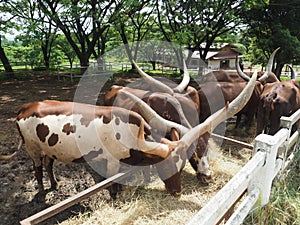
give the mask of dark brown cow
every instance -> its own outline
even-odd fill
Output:
[[[238,56],[236,59],[236,71],[223,70],[213,71],[203,76],[201,80],[201,83],[215,82],[225,82],[236,83],[245,82],[249,81],[250,77],[252,76],[253,72],[245,72],[245,73],[242,71],[238,62]],[[261,71],[259,71],[257,75],[258,79],[258,81],[262,83],[263,84],[277,82],[279,81],[276,75],[272,72],[271,71],[273,60],[274,57],[276,53],[280,48],[277,48],[272,54],[270,58],[265,72]]]
[[[201,78],[200,83],[217,82],[227,82],[234,83],[245,82],[245,81],[236,71],[222,70],[216,70],[218,71],[213,71],[206,74]]]
[[[248,84],[245,82],[236,83],[226,82],[211,82],[207,83],[198,85],[198,93],[201,100],[200,109],[200,113],[199,122],[203,121],[209,116],[224,106],[226,102],[230,102],[236,98],[245,87]],[[263,86],[260,82],[256,82],[254,90],[249,101],[246,105],[237,115],[237,119],[236,126],[239,124],[242,114],[247,117],[247,127],[249,127],[256,113],[260,95],[262,91]]]
[[[214,112],[223,106],[227,101],[231,101],[236,98],[246,85],[252,75],[252,73],[250,77],[246,74],[242,72],[236,59],[237,72],[226,71],[222,70],[213,72],[208,74],[204,81],[218,81],[216,82],[211,82],[203,83],[198,86],[199,97],[201,101],[201,106],[200,110],[201,114],[200,118],[200,122],[207,118],[210,114]],[[260,97],[264,84],[270,82],[279,82],[275,74],[270,71],[272,67],[275,55],[279,49],[278,47],[271,55],[265,73],[260,72],[260,76],[257,80],[255,88],[252,94],[251,98],[247,104],[237,115],[236,128],[239,124],[243,114],[247,117],[247,122],[246,127],[248,128],[251,124],[255,114],[256,114]],[[216,100],[217,92],[219,97]]]
[[[258,111],[257,126],[257,135],[263,132],[267,134],[273,135],[279,130],[280,126],[280,116],[289,116],[291,115],[300,108],[300,90],[299,83],[295,80],[288,80],[290,81],[285,81],[267,84],[265,85],[260,99]]]
[[[199,96],[196,89],[189,86],[187,88],[190,78],[185,63],[183,63],[184,75],[180,84],[172,88],[153,78],[140,69],[138,65],[133,60],[133,64],[139,73],[144,79],[148,85],[148,90],[142,90],[134,88],[134,89],[126,87],[115,87],[105,95],[105,101],[107,105],[114,105],[136,111],[136,112],[140,113],[136,107],[131,105],[129,99],[117,97],[121,89],[125,90],[144,100],[149,105],[161,116],[172,121],[185,125],[188,127],[194,126],[199,124],[199,111],[200,109]],[[207,184],[207,181],[211,178],[211,174],[208,162],[207,153],[207,141],[209,137],[209,134],[204,134],[198,139],[198,143],[191,146],[188,152],[189,161],[196,172],[198,178],[203,184]],[[182,94],[185,88],[186,93]]]
[[[244,76],[240,77],[242,76],[236,71],[220,70],[216,71],[213,71],[209,73],[204,75],[202,79],[200,81],[201,83],[216,82],[225,82],[236,83],[245,82]],[[271,83],[279,81],[276,75],[272,72],[270,72],[268,77],[260,82],[264,85],[266,83]],[[246,81],[248,81],[251,76],[252,76],[253,72],[244,72],[244,74],[249,78],[247,79],[246,77]],[[258,74],[258,79],[264,75],[266,73],[262,71],[259,71]]]
[[[184,94],[176,93],[172,95],[165,93],[148,91],[126,87],[115,86],[104,96],[104,101],[106,105],[112,105],[128,109],[140,113],[139,108],[135,106],[129,98],[124,98],[124,95],[119,95],[122,90],[133,94],[144,101],[162,117],[169,120],[183,125],[187,127],[192,127],[199,124],[199,98],[197,90],[191,87],[187,87],[187,93]],[[195,170],[198,178],[202,181],[204,181],[210,178],[211,171],[210,173],[207,157],[206,142],[207,138],[199,137],[198,144],[192,145],[188,152],[188,157],[192,166]]]

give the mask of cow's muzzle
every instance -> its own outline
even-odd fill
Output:
[[[206,186],[208,186],[211,181],[212,177],[211,175],[201,174],[203,173],[197,173],[197,178],[201,185]]]

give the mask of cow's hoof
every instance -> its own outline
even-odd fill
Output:
[[[45,203],[46,192],[44,190],[43,192],[39,192],[34,196],[33,201],[37,203]]]
[[[59,187],[58,183],[55,183],[51,184],[51,186],[49,190],[52,191],[57,191]]]
[[[111,198],[114,200],[116,200],[117,194],[122,191],[122,184],[115,183],[113,184],[109,187],[108,188],[109,193]]]
[[[201,173],[197,174],[197,178],[201,185],[204,186],[208,186],[211,181],[212,177],[210,175],[200,174]]]

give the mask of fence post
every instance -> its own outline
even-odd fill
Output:
[[[298,142],[294,140],[294,135],[297,136],[299,133],[299,128],[293,135],[293,136],[290,135],[292,132],[292,128],[295,123],[300,119],[300,109],[298,109],[294,114],[288,117],[282,116],[280,119],[281,123],[281,127],[285,128],[289,130],[289,135],[283,148],[283,153],[282,151],[284,161],[282,169],[284,168],[285,162],[287,160],[289,151],[291,144],[293,144],[293,140],[294,142]]]
[[[254,188],[259,188],[260,192],[260,195],[257,202],[255,206],[261,207],[265,205],[269,202],[270,193],[274,177],[278,171],[278,163],[282,163],[282,160],[277,160],[277,154],[279,148],[289,136],[289,129],[281,129],[273,136],[265,134],[261,134],[256,137],[254,145],[254,154],[259,151],[262,151],[266,153],[265,163],[260,169],[255,177],[250,181],[248,191],[251,192]]]

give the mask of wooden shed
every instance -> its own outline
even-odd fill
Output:
[[[208,67],[208,69],[213,70],[217,70],[221,69],[226,70],[235,69],[235,64],[236,56],[240,57],[242,54],[241,52],[237,50],[237,46],[231,45],[228,44],[228,45],[223,46],[219,51],[211,55],[206,59]]]

